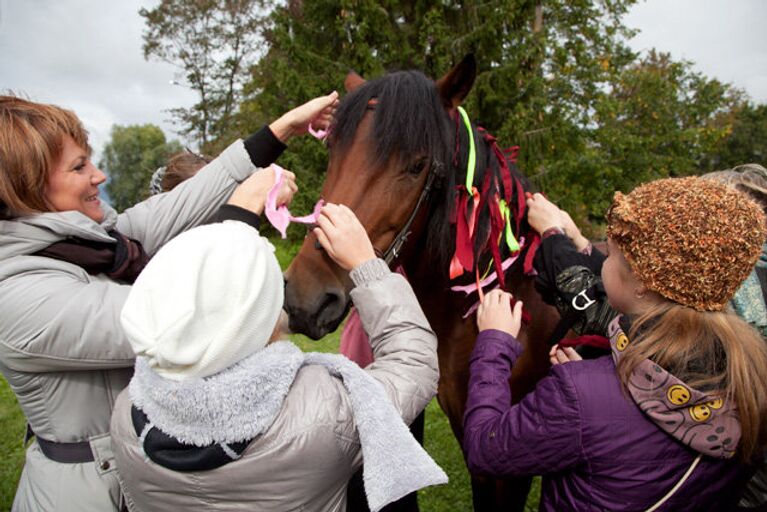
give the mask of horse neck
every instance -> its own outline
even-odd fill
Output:
[[[401,262],[408,279],[425,314],[437,334],[441,344],[446,342],[455,337],[456,332],[473,330],[473,317],[462,319],[463,312],[471,305],[463,293],[451,291],[450,287],[456,283],[450,281],[446,270],[435,255],[428,253],[426,239],[425,218],[420,224],[424,227],[416,231],[422,235],[412,238],[411,242],[403,253]]]

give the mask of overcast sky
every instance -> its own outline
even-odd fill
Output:
[[[190,90],[170,82],[181,77],[177,69],[168,64],[144,60],[142,50],[143,19],[138,15],[139,8],[156,6],[157,0],[0,0],[0,90],[12,90],[36,101],[48,102],[72,109],[80,116],[91,135],[91,143],[98,155],[108,139],[111,126],[151,123],[161,126],[169,138],[177,138],[166,110],[174,107],[191,105],[196,98]],[[635,49],[644,50],[654,47],[695,63],[695,70],[745,89],[755,102],[767,103],[767,30],[763,27],[767,17],[767,0],[649,0],[634,7],[625,21],[627,26],[642,30],[630,43]]]

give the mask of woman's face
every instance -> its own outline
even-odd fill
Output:
[[[100,202],[98,186],[106,180],[105,174],[93,165],[86,150],[78,146],[72,138],[65,135],[63,139],[63,147],[61,155],[48,176],[44,193],[46,199],[53,211],[79,211],[99,224],[104,219],[104,212]]]
[[[621,313],[628,314],[636,313],[641,306],[641,302],[636,293],[639,288],[643,286],[633,273],[628,263],[619,248],[612,239],[608,238],[607,243],[608,253],[607,258],[603,263],[601,275],[608,301],[613,308]]]

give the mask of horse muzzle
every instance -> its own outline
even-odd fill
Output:
[[[285,295],[285,308],[289,317],[289,327],[291,332],[303,334],[316,340],[337,329],[347,313],[350,305],[350,301],[344,289],[340,287],[327,287],[315,293],[305,293],[307,289],[291,285],[290,281],[286,280]]]

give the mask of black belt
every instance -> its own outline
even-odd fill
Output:
[[[48,441],[34,434],[30,426],[28,426],[27,438],[31,435],[35,435],[37,442],[45,456],[50,460],[61,463],[77,463],[94,462],[95,459],[89,442],[64,443]]]

